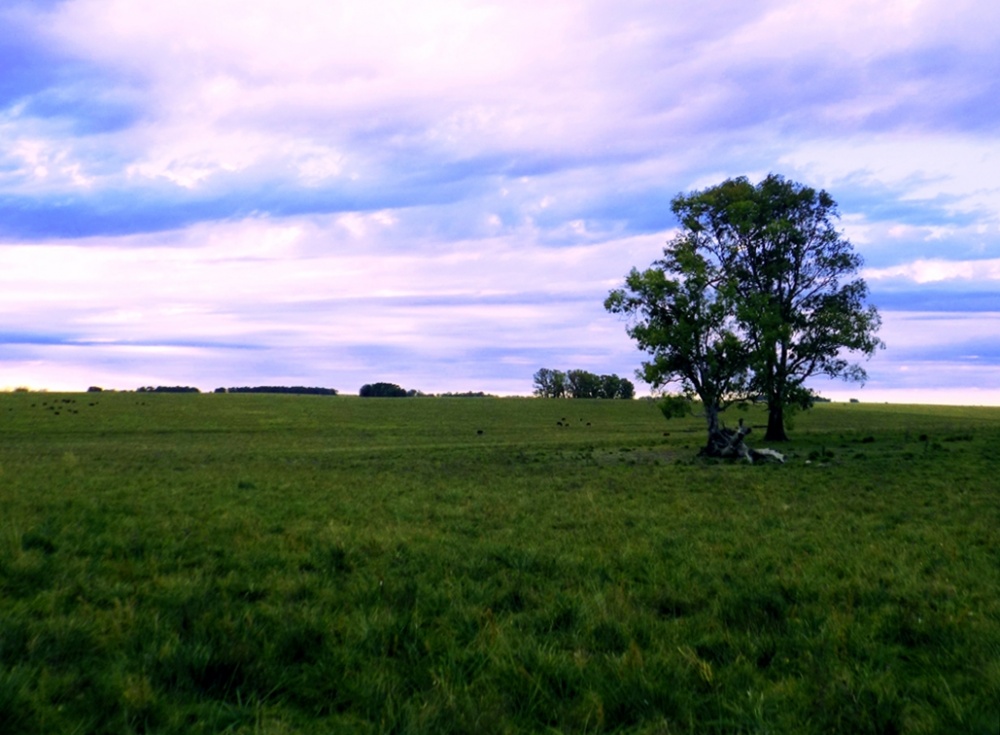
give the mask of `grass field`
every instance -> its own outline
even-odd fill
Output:
[[[1000,409],[826,404],[796,418],[787,465],[742,466],[697,459],[705,434],[701,419],[665,421],[651,403],[514,399],[368,399],[315,396],[13,393],[0,395],[0,733],[501,733],[534,732],[747,733],[985,733],[1000,732]]]

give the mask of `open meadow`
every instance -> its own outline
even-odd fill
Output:
[[[1000,409],[824,404],[796,418],[786,465],[749,466],[698,459],[705,423],[698,417],[667,422],[649,401],[156,394],[108,393],[0,395],[0,733],[88,733],[915,733],[1000,732]],[[723,417],[763,425],[767,416],[756,409]],[[762,447],[760,428],[747,441]]]

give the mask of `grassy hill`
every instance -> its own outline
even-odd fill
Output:
[[[642,732],[655,733],[997,732],[1000,721],[1000,501],[998,492],[1000,409],[824,404],[797,418],[785,465],[745,466],[698,459],[705,428],[698,418],[666,422],[650,402],[507,399],[367,399],[325,396],[19,393],[0,395],[0,711],[10,733]],[[764,424],[762,412],[727,416]]]

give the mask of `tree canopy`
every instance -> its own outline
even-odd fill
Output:
[[[359,389],[359,397],[409,397],[414,394],[401,387],[397,384],[385,382],[375,382],[377,383],[365,384]]]
[[[869,357],[884,344],[876,336],[881,323],[876,307],[867,304],[868,286],[857,275],[863,260],[834,225],[839,213],[831,195],[772,174],[756,185],[743,176],[672,200],[671,208],[681,224],[681,231],[665,248],[663,258],[642,274],[634,269],[627,278],[625,288],[612,291],[605,303],[607,310],[632,317],[628,332],[653,359],[643,365],[643,377],[655,386],[677,382],[704,402],[711,432],[713,417],[727,402],[757,395],[767,401],[769,412],[767,440],[784,440],[786,410],[811,405],[814,396],[804,383],[815,374],[861,382],[867,377],[862,367],[848,359],[848,353]]]
[[[734,294],[722,273],[699,253],[694,240],[682,233],[669,242],[662,259],[643,272],[633,268],[626,278],[625,288],[612,291],[604,303],[610,312],[632,317],[626,332],[651,359],[642,363],[639,373],[643,380],[657,389],[669,383],[679,382],[684,393],[697,395],[704,407],[710,435],[718,429],[719,414],[731,401],[745,398],[749,387],[748,356],[735,315]]]
[[[565,397],[580,398],[633,399],[635,393],[634,384],[630,381],[615,374],[605,375],[598,375],[585,370],[577,369],[565,371],[542,368],[533,375],[535,396],[550,398],[561,398]]]

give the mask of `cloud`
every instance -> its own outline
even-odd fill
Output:
[[[948,281],[960,281],[995,282],[1000,287],[1000,258],[971,261],[951,261],[939,259],[926,260],[922,259],[886,268],[867,270],[864,274],[868,280],[876,282],[882,280],[899,279],[911,281],[917,284],[938,283]]]
[[[240,361],[223,353],[249,349],[268,356],[255,358],[293,375],[298,354],[311,353],[314,378],[317,352],[345,356],[375,372],[379,366],[359,359],[386,347],[409,357],[403,364],[461,365],[490,349],[504,356],[503,365],[523,365],[526,354],[580,353],[580,337],[595,340],[583,353],[607,356],[609,344],[631,363],[632,350],[620,326],[603,312],[601,301],[632,260],[652,258],[660,244],[654,238],[628,238],[597,244],[549,249],[512,237],[454,243],[446,249],[437,244],[398,251],[395,239],[406,215],[378,212],[335,216],[324,221],[263,218],[195,227],[186,231],[132,237],[116,244],[65,242],[0,248],[4,287],[0,295],[0,308],[30,334],[46,335],[59,323],[59,338],[18,339],[22,345],[86,348],[94,355],[146,354],[153,348],[187,350],[189,367],[214,361],[236,365]],[[448,390],[445,370],[427,387]],[[43,289],[33,273],[46,272]]]

